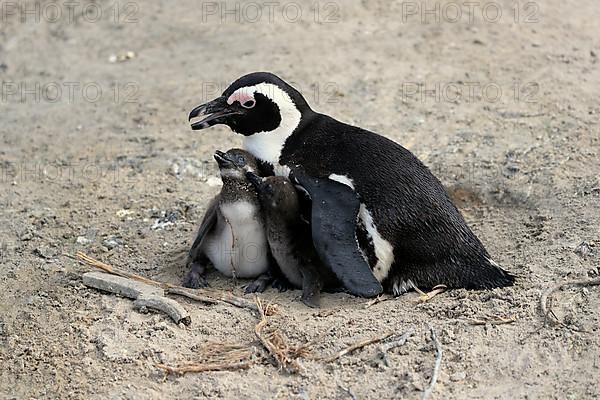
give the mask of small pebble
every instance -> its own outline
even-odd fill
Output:
[[[451,375],[450,378],[451,381],[456,382],[462,381],[466,379],[466,374],[464,371],[460,371]]]
[[[592,246],[589,242],[583,241],[574,249],[574,253],[583,258],[584,258],[592,254]]]
[[[78,236],[76,240],[77,245],[78,244],[85,245],[90,243],[90,240],[87,238],[83,236]]]

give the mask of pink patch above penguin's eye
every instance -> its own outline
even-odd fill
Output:
[[[232,104],[236,101],[243,105],[247,102],[250,101],[255,102],[253,94],[252,94],[247,91],[243,90],[239,90],[234,93],[227,99],[227,103],[231,105]]]

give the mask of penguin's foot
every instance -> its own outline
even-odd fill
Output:
[[[208,283],[204,275],[205,267],[197,263],[192,263],[190,269],[183,279],[182,285],[185,287],[194,289],[207,287]]]
[[[245,294],[256,293],[260,293],[264,292],[267,287],[274,279],[267,273],[261,275],[256,279],[247,285],[245,289]]]
[[[294,288],[285,278],[281,277],[282,278],[274,278],[271,284],[272,287],[276,289],[280,292],[284,292],[288,290],[288,289],[292,289]]]
[[[301,271],[303,276],[302,289],[303,291],[301,299],[303,303],[309,307],[314,308],[320,308],[320,295],[322,286],[322,282],[318,273],[315,269],[310,266],[307,266]]]
[[[320,292],[312,293],[306,293],[306,291],[303,291],[303,296],[302,294],[301,300],[305,305],[311,308],[320,308]]]

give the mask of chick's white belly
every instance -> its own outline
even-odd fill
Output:
[[[260,213],[254,204],[246,202],[237,202],[219,207],[224,218],[219,218],[217,225],[211,235],[207,237],[205,253],[215,268],[228,277],[253,278],[267,271],[268,265],[268,245],[266,239],[264,226],[260,217]]]

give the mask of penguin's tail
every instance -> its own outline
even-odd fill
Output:
[[[490,258],[486,257],[482,261],[479,268],[478,267],[477,275],[472,282],[466,282],[465,288],[470,289],[490,289],[511,286],[515,283],[517,276],[503,269],[500,265]]]

